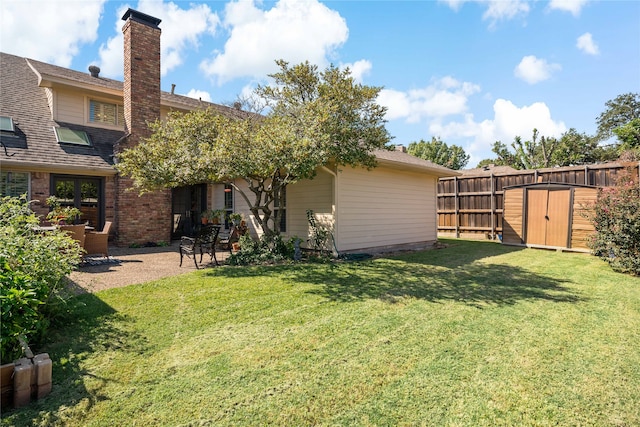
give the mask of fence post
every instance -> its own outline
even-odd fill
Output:
[[[459,210],[458,189],[458,183],[457,176],[454,176],[454,198],[455,220],[455,228],[456,238],[460,238],[459,229]]]

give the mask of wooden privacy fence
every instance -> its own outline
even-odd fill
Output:
[[[463,176],[442,178],[438,182],[437,204],[438,224],[438,235],[445,237],[463,237],[495,239],[502,235],[504,200],[504,187],[537,183],[566,183],[602,187],[613,186],[619,173],[626,168],[632,168],[635,174],[640,177],[640,163],[611,162],[602,164],[532,170],[507,170],[503,167],[463,171]]]

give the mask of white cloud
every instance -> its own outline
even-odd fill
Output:
[[[379,93],[378,102],[389,109],[386,116],[387,120],[403,119],[410,123],[416,123],[425,118],[440,118],[450,115],[463,114],[467,109],[467,100],[469,96],[480,91],[480,86],[467,82],[461,82],[451,77],[444,77],[425,88],[412,90],[405,92],[398,91],[391,89],[384,89]]]
[[[593,55],[599,55],[599,50],[598,46],[594,41],[591,34],[587,32],[579,37],[578,37],[576,45],[578,49],[588,54]]]
[[[481,4],[487,7],[483,15],[483,20],[490,20],[490,27],[494,27],[498,21],[514,19],[519,16],[525,16],[531,11],[527,0],[439,0],[446,4],[455,11],[459,11],[463,4],[467,2],[472,2]]]
[[[348,30],[345,20],[336,12],[316,0],[299,1],[293,0],[280,0],[269,10],[261,9],[252,1],[234,1],[226,5],[224,24],[230,31],[230,36],[226,43],[222,52],[215,52],[212,58],[201,62],[201,69],[208,75],[216,78],[220,84],[238,77],[250,77],[261,78],[276,70],[275,59],[282,59],[294,63],[306,61],[319,66],[326,66],[337,47],[341,46],[348,39]]]
[[[211,96],[208,92],[196,89],[192,89],[185,95],[188,97],[201,100],[201,101],[212,102],[212,100]]]
[[[485,158],[494,157],[491,148],[495,141],[501,141],[508,146],[517,135],[526,139],[531,137],[534,127],[538,130],[540,134],[546,137],[558,137],[568,129],[564,122],[554,120],[547,105],[542,102],[537,102],[528,106],[518,107],[508,100],[498,98],[493,105],[494,118],[476,122],[472,114],[466,114],[462,122],[450,122],[446,124],[435,122],[429,126],[429,130],[432,134],[441,136],[444,141],[448,138],[464,138],[473,140],[470,145],[464,149],[471,157],[470,164],[474,164]]]
[[[587,4],[588,0],[551,0],[549,4],[550,9],[560,10],[570,12],[574,16],[578,16],[582,8]]]
[[[97,31],[105,0],[78,2],[29,1],[3,0],[0,4],[0,39],[2,51],[51,63],[65,67],[70,67],[73,58],[79,51],[80,45],[93,42],[97,39]]]
[[[161,30],[161,74],[164,75],[184,62],[185,51],[189,48],[198,48],[200,38],[206,34],[213,35],[220,23],[218,16],[205,4],[189,4],[190,9],[181,9],[177,4],[172,2],[166,3],[154,0],[140,0],[136,9],[162,20],[159,26]],[[100,66],[104,75],[115,77],[123,76],[123,36],[121,30],[123,23],[121,19],[128,6],[123,6],[118,9],[115,25],[115,35],[99,48]]]
[[[515,68],[514,72],[515,76],[530,84],[535,84],[550,78],[553,72],[561,70],[561,66],[558,64],[549,63],[544,59],[539,59],[532,55],[523,57],[521,61]]]
[[[501,0],[499,1],[492,1],[484,2],[488,5],[487,9],[483,15],[483,19],[492,21],[491,22],[490,26],[494,26],[499,20],[509,20],[521,15],[526,15],[530,10],[528,3],[526,1],[518,0]]]
[[[340,68],[343,69],[349,68],[351,72],[351,75],[357,83],[363,83],[363,77],[369,74],[372,68],[371,62],[367,60],[359,60],[354,63],[350,63],[342,64]]]

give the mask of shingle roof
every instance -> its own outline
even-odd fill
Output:
[[[0,115],[12,117],[16,125],[16,135],[2,134],[0,139],[7,148],[10,158],[0,151],[0,162],[4,165],[20,165],[35,168],[68,170],[73,169],[88,174],[115,174],[112,155],[114,143],[124,136],[123,130],[114,130],[57,122],[52,120],[45,89],[39,86],[39,79],[106,92],[123,93],[123,82],[76,71],[38,61],[0,52]],[[189,110],[200,108],[211,108],[228,116],[241,118],[251,113],[237,109],[166,92],[161,92],[161,104],[174,108]],[[86,131],[92,142],[92,148],[58,143],[53,128],[57,126]]]
[[[496,175],[497,174],[511,174],[518,171],[510,166],[498,166],[492,165],[494,166],[488,166],[485,168],[481,168],[461,170],[462,175],[467,176],[488,176],[492,174]]]
[[[458,176],[459,172],[434,163],[397,150],[376,150],[374,153],[379,162],[384,164],[393,165],[405,169],[413,169],[428,172],[439,177]]]
[[[26,59],[0,52],[0,73],[2,80],[0,87],[0,114],[13,118],[16,129],[15,135],[2,135],[2,142],[6,145],[9,157],[0,152],[0,161],[1,165],[27,165],[32,169],[67,170],[72,169],[95,175],[114,174],[113,163],[111,158],[113,143],[123,136],[124,132],[56,122],[51,117],[51,112],[48,106],[45,90],[38,86],[38,77],[29,66]],[[86,131],[92,142],[92,148],[58,143],[53,128],[57,126],[67,127]]]

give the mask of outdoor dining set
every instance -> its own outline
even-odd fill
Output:
[[[222,235],[221,233],[222,225],[216,224],[203,224],[197,232],[194,237],[186,236],[182,236],[179,247],[180,259],[180,266],[182,266],[184,256],[193,258],[196,269],[200,268],[199,264],[202,265],[204,254],[210,255],[210,263],[220,266],[216,256],[216,247],[233,252],[234,248],[238,249],[238,242],[240,237],[247,233],[247,227],[233,224],[230,228],[228,234]],[[197,254],[201,255],[199,261],[197,259]]]

